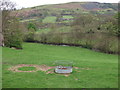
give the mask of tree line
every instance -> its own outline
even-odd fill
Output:
[[[38,27],[44,25],[42,22],[36,22],[20,23],[18,17],[16,17],[16,14],[14,15],[11,14],[11,11],[17,10],[15,8],[15,4],[7,0],[3,0],[5,1],[0,1],[0,9],[2,12],[2,32],[0,32],[0,35],[2,40],[0,40],[1,41],[1,45],[3,45],[7,47],[14,47],[20,49],[22,49],[22,43],[23,41],[32,42],[48,43],[59,44],[78,45],[79,45],[86,48],[92,49],[103,52],[108,53],[119,53],[118,46],[118,39],[120,36],[119,24],[120,20],[120,13],[116,14],[115,16],[101,15],[94,15],[92,14],[82,15],[77,14],[73,17],[75,17],[75,20],[69,24],[71,29],[70,28],[69,32],[62,32],[59,30],[58,30],[59,28],[56,23],[50,25],[52,26],[46,27],[51,29],[50,31],[46,33],[44,32],[40,33],[36,33],[36,32],[38,29]]]

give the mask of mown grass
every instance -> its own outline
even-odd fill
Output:
[[[118,57],[117,55],[113,55],[101,53],[78,47],[61,46],[47,45],[31,43],[24,43],[23,45],[23,49],[21,50],[17,50],[9,48],[3,47],[3,78],[2,76],[3,84],[3,88],[117,88],[118,86]],[[65,77],[65,76],[53,73],[54,74],[46,74],[45,72],[41,71],[29,73],[23,72],[12,72],[7,69],[10,68],[12,66],[20,64],[35,64],[39,65],[44,64],[51,66],[55,66],[54,65],[53,63],[57,60],[58,61],[59,60],[72,61],[74,66],[82,68],[89,68],[88,70],[86,69],[82,69],[78,70],[81,72],[78,72],[74,69],[72,74],[68,77]]]
[[[56,21],[56,17],[54,16],[50,16],[46,17],[43,21],[43,23],[55,23]]]

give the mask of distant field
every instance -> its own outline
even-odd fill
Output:
[[[20,20],[20,22],[25,22],[37,20],[38,19],[26,19],[24,20]]]
[[[45,28],[43,29],[39,29],[36,33],[46,32],[46,33],[52,29],[48,28]]]
[[[65,27],[58,28],[59,31],[62,32],[69,32],[71,29],[71,27],[67,26]]]
[[[61,23],[70,23],[74,21],[72,20],[63,20],[65,21],[61,21]]]
[[[56,17],[54,16],[50,16],[46,17],[43,21],[43,23],[55,23],[56,21]]]
[[[3,70],[2,76],[3,74],[2,81],[3,79],[2,85],[3,83],[3,88],[118,88],[118,56],[116,55],[105,54],[103,53],[97,52],[82,48],[77,47],[61,46],[47,45],[31,43],[23,43],[23,50],[17,50],[9,48],[3,47],[3,58],[2,56],[3,62],[2,60],[3,65],[2,72]],[[65,76],[53,73],[51,74],[45,74],[47,73],[43,71],[31,72],[14,72],[7,70],[11,67],[20,64],[33,64],[40,65],[44,64],[50,66],[54,66],[54,62],[60,60],[72,61],[74,67],[79,67],[79,69],[73,69],[73,72],[69,75],[71,76],[65,77]]]
[[[64,27],[57,28],[56,31],[65,32],[69,32],[71,29],[72,28],[68,26],[64,26]],[[49,28],[43,28],[45,29],[40,29],[37,31],[35,32],[38,33],[43,33],[41,32],[47,33],[52,30]]]
[[[70,19],[74,17],[70,15],[69,15],[64,15],[63,18],[68,19]]]

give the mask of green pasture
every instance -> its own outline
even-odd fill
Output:
[[[70,15],[69,15],[64,15],[63,18],[68,19],[70,19],[74,17]]]
[[[2,82],[3,88],[118,88],[118,56],[116,55],[107,54],[93,51],[86,49],[78,47],[60,46],[51,45],[47,45],[32,43],[23,43],[23,48],[22,50],[18,50],[10,48],[2,47],[3,52],[2,58],[3,68],[2,67],[3,75],[2,79],[4,81]],[[73,66],[75,67],[79,67],[79,69],[73,69],[73,72],[69,75],[71,76],[66,77],[60,74],[53,73],[51,74],[47,74],[43,71],[31,72],[13,72],[9,70],[8,69],[13,66],[21,64],[29,64],[42,65],[44,64],[50,66],[55,66],[54,62],[57,61],[61,61],[59,60],[64,60],[69,62],[73,62]],[[26,70],[25,68],[22,70]]]
[[[43,23],[55,23],[56,21],[56,17],[54,16],[47,16],[43,21]]]

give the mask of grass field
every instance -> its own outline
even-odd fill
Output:
[[[25,22],[34,21],[38,19],[25,19],[27,20],[22,20],[19,22]]]
[[[74,17],[70,15],[69,15],[64,15],[63,18],[69,19]]]
[[[56,31],[59,30],[57,31],[64,32],[69,32],[71,29],[71,27],[67,26],[63,27],[61,27],[56,29]],[[48,32],[53,30],[49,28],[45,28],[43,29],[38,29],[40,30],[36,31],[37,35],[39,33],[44,33],[42,32],[46,33],[50,33]]]
[[[46,33],[52,29],[48,28],[43,28],[45,29],[40,29],[37,31],[35,32],[37,33],[46,32]]]
[[[117,55],[103,54],[105,53],[96,52],[86,49],[77,47],[61,46],[47,45],[31,43],[23,43],[23,50],[17,50],[9,48],[3,47],[3,62],[2,60],[3,66],[3,78],[2,76],[3,84],[3,88],[117,88],[118,86],[118,57]],[[71,75],[67,77],[65,77],[65,76],[53,73],[54,74],[46,74],[46,73],[42,71],[32,72],[12,72],[7,69],[15,65],[22,64],[35,64],[40,65],[45,64],[51,66],[53,66],[53,63],[57,60],[61,60],[72,61],[74,66],[82,68],[89,68],[88,70],[86,69],[82,69],[78,70],[81,72],[74,71],[76,70],[74,68],[73,71]]]
[[[43,21],[43,23],[55,23],[56,21],[56,17],[54,16],[50,16],[46,17]]]
[[[57,29],[61,32],[69,32],[71,29],[71,27],[67,26],[63,27]]]
[[[0,47],[0,89],[2,89],[2,47]]]

